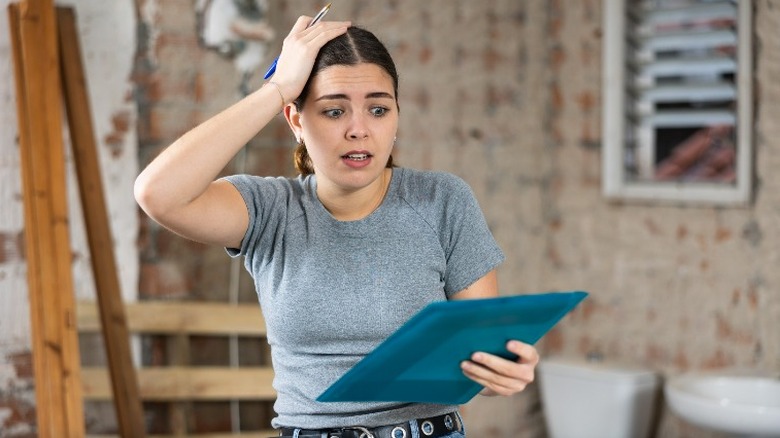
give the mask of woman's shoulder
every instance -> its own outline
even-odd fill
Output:
[[[295,193],[302,193],[306,183],[306,177],[298,177],[294,178],[279,176],[261,176],[245,174],[236,174],[222,178],[234,185],[239,191],[260,192],[284,192],[292,194]]]
[[[447,194],[460,193],[465,192],[470,193],[471,189],[467,182],[459,176],[448,172],[433,170],[424,170],[408,168],[402,168],[403,176],[401,183],[405,194],[410,195],[420,195],[425,196]]]

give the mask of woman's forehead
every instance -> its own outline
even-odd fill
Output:
[[[312,81],[312,97],[317,99],[317,95],[330,94],[334,93],[345,94],[352,92],[385,92],[394,96],[393,80],[390,75],[381,67],[375,64],[362,63],[355,65],[336,65],[320,70]]]

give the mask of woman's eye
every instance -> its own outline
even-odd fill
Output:
[[[370,109],[371,114],[375,116],[380,117],[384,115],[388,112],[388,109],[384,107],[375,107]]]
[[[325,110],[323,113],[328,117],[333,118],[337,118],[342,115],[344,111],[340,109],[328,109],[330,110]]]

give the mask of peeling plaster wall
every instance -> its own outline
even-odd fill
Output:
[[[401,74],[401,119],[397,155],[402,165],[448,170],[464,177],[473,187],[507,259],[499,271],[501,290],[508,294],[585,288],[593,295],[538,346],[545,355],[583,356],[598,351],[609,361],[645,366],[668,376],[687,371],[740,368],[780,375],[780,254],[780,179],[775,171],[780,161],[780,89],[778,85],[780,1],[755,1],[756,112],[756,202],[748,208],[699,208],[664,205],[610,204],[601,197],[601,87],[602,0],[501,1],[414,1],[382,2],[343,1],[336,4],[328,18],[347,19],[376,31],[393,53]],[[536,384],[529,391],[510,400],[477,398],[465,408],[471,434],[495,437],[544,437]],[[713,437],[720,436],[683,423],[663,407],[657,427],[657,437]],[[288,27],[296,16],[312,8],[303,0],[277,6]]]
[[[600,352],[609,361],[644,366],[669,377],[686,371],[744,369],[780,375],[780,272],[776,267],[780,257],[779,180],[776,171],[780,157],[780,137],[777,126],[780,91],[777,81],[780,42],[776,31],[780,18],[780,1],[754,1],[756,112],[754,154],[756,180],[754,204],[746,208],[699,208],[664,205],[608,204],[600,196],[600,135],[598,128],[600,97],[600,2],[548,1],[545,14],[551,25],[543,43],[551,60],[546,76],[549,98],[541,110],[548,115],[546,152],[551,184],[545,191],[545,244],[540,253],[544,289],[582,288],[591,291],[591,297],[541,344],[546,354],[584,357],[590,352]],[[663,404],[657,437],[701,437],[720,436],[680,422]]]
[[[748,208],[734,209],[608,204],[601,196],[601,0],[474,0],[389,1],[339,0],[327,18],[349,19],[376,32],[392,51],[401,73],[400,101],[402,112],[396,156],[402,165],[451,171],[465,178],[473,187],[507,259],[498,272],[503,293],[510,294],[562,289],[588,289],[593,295],[538,346],[546,356],[602,353],[606,360],[646,366],[669,376],[684,371],[738,367],[780,373],[780,249],[780,177],[774,170],[780,166],[780,87],[775,79],[780,73],[780,0],[754,0],[756,56],[756,202]],[[131,47],[110,53],[115,82],[91,78],[93,96],[101,88],[107,109],[94,119],[104,134],[113,131],[109,122],[120,109],[127,110],[129,126],[121,159],[127,159],[137,141],[141,165],[185,131],[239,98],[241,77],[231,62],[198,46],[193,0],[136,0],[139,13],[137,55],[132,86],[128,80],[133,35],[119,38]],[[13,416],[18,431],[30,426],[32,396],[26,309],[21,207],[7,35],[0,35],[0,105],[0,205],[12,207],[0,210],[0,260],[0,301],[0,425]],[[151,298],[224,299],[231,267],[223,250],[187,243],[142,219],[138,294]],[[536,384],[512,399],[478,398],[464,408],[471,437],[526,438],[546,436]],[[289,175],[292,138],[281,118],[249,145],[244,165],[249,173]],[[277,36],[268,52],[269,64],[297,15],[317,12],[310,0],[269,1],[269,17]],[[720,436],[685,424],[663,408],[657,427],[656,437],[716,438]],[[112,170],[119,181],[111,197],[118,203],[138,171],[133,160]],[[132,20],[127,3],[84,2],[83,9]],[[123,286],[134,287],[135,255],[128,255],[133,241],[128,237],[122,252]],[[127,219],[137,217],[130,200],[112,208]],[[251,282],[244,277],[240,285],[242,300],[254,300]],[[125,96],[133,86],[136,92],[137,115]],[[107,167],[116,164],[108,146],[101,149]],[[249,83],[259,87],[258,74]],[[131,139],[136,124],[139,138]],[[9,399],[18,409],[7,409]]]
[[[137,294],[138,264],[137,238],[138,216],[132,193],[132,184],[137,173],[136,112],[131,79],[136,37],[135,14],[132,1],[100,2],[81,0],[56,2],[60,5],[75,6],[90,98],[91,109],[110,221],[113,232],[122,293],[126,300],[133,300]],[[34,431],[34,396],[31,359],[31,344],[24,244],[23,200],[18,145],[14,78],[6,9],[10,1],[0,0],[0,162],[0,279],[0,436],[30,436]],[[75,293],[78,298],[94,298],[95,292],[89,253],[73,166],[68,162],[68,189]]]

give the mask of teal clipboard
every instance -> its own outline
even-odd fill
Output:
[[[334,383],[316,399],[321,402],[417,402],[451,404],[464,404],[475,396],[483,387],[465,376],[460,369],[460,362],[469,358],[473,352],[482,351],[515,360],[516,356],[505,350],[506,341],[514,339],[533,345],[564,316],[589,294],[582,291],[574,291],[512,296],[484,299],[434,302],[426,306]]]

